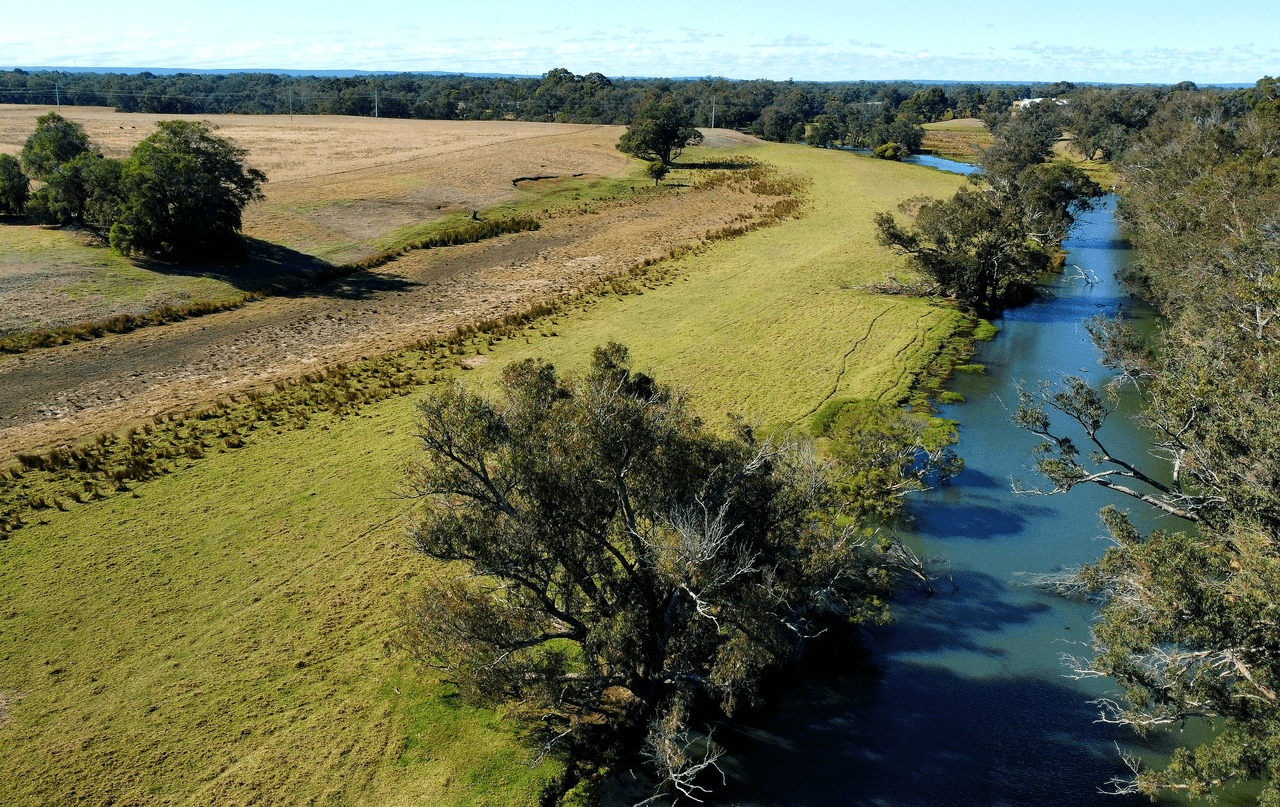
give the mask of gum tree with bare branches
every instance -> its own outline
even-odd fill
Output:
[[[648,727],[644,751],[668,791],[693,796],[701,790],[719,752],[689,719],[698,702],[715,703],[727,714],[759,700],[762,671],[795,660],[814,636],[884,618],[890,572],[867,547],[869,531],[839,519],[844,506],[830,468],[791,439],[756,441],[745,427],[730,437],[714,434],[690,413],[684,396],[631,369],[626,348],[614,343],[596,350],[589,370],[580,376],[559,376],[550,364],[527,359],[506,368],[497,400],[457,385],[431,396],[419,408],[418,441],[423,451],[409,474],[406,494],[420,502],[409,536],[416,551],[447,564],[428,587],[406,603],[402,619],[404,644],[421,663],[440,670],[473,703],[506,705],[543,727],[549,748],[629,709],[635,725]]]

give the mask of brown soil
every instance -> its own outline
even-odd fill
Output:
[[[217,398],[330,365],[395,351],[423,338],[452,331],[457,325],[524,309],[531,303],[584,287],[756,211],[757,197],[720,190],[704,193],[691,190],[603,208],[599,213],[550,219],[542,229],[460,247],[412,252],[374,272],[360,273],[292,296],[272,298],[229,312],[24,355],[0,362],[0,458],[41,446],[59,444],[168,411],[190,408]],[[407,147],[415,156],[400,160],[391,144],[347,156],[356,169],[336,157],[311,160],[309,170],[291,165],[277,145],[278,171],[295,179],[271,182],[268,202],[246,219],[246,230],[265,239],[287,219],[263,209],[283,200],[312,204],[349,196],[359,203],[344,206],[336,224],[356,232],[374,232],[394,217],[388,207],[409,219],[425,211],[406,203],[405,185],[432,177],[447,178],[449,191],[477,206],[512,192],[515,178],[544,175],[617,174],[628,165],[614,148],[615,127],[492,123],[459,125],[454,139],[441,137],[436,145]],[[447,131],[442,122],[387,121],[393,134],[426,123],[419,131]],[[0,106],[0,144],[11,147],[14,135],[5,132],[14,113]],[[270,159],[258,159],[247,135],[234,136],[251,151],[251,161],[273,173]],[[66,116],[84,120],[91,136],[106,146],[107,138],[90,124],[97,118]],[[717,139],[736,146],[750,139],[720,130]],[[328,119],[339,133],[362,130],[339,118]],[[236,134],[232,123],[220,120],[224,133]],[[106,119],[155,117],[118,115],[104,112]],[[299,119],[298,125],[317,125],[317,119]],[[284,128],[290,121],[276,118],[273,125]],[[41,110],[25,113],[32,123]]]
[[[155,121],[179,118],[210,121],[220,134],[247,150],[247,163],[266,172],[265,200],[245,210],[245,234],[338,261],[352,260],[377,250],[371,242],[397,227],[429,221],[450,213],[484,208],[516,196],[513,180],[524,176],[622,175],[632,162],[614,147],[623,127],[495,121],[465,122],[359,118],[335,116],[196,116],[120,113],[101,107],[62,107],[61,115],[83,126],[88,137],[109,157],[121,157],[154,130]],[[47,107],[0,105],[0,153],[17,154]],[[746,139],[732,131],[717,130],[716,138],[738,146]]]

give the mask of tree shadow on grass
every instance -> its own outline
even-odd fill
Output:
[[[277,296],[321,296],[352,300],[366,299],[380,294],[405,290],[419,284],[397,276],[365,270],[348,269],[281,245],[249,237],[241,237],[242,255],[236,260],[183,263],[170,263],[146,258],[134,260],[136,265],[149,271],[172,276],[207,277],[220,280],[242,291],[262,293]]]
[[[673,163],[673,168],[696,170],[717,170],[734,171],[748,169],[756,166],[746,163],[729,160],[717,161],[719,160],[703,160],[705,161],[691,162],[680,161]]]

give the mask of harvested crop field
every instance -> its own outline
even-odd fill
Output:
[[[108,157],[122,157],[153,130],[155,121],[178,118],[211,121],[220,134],[248,150],[247,162],[267,173],[266,200],[246,210],[245,233],[331,260],[349,260],[373,251],[372,243],[394,229],[514,200],[520,195],[512,181],[520,177],[589,175],[616,176],[626,173],[632,161],[613,147],[623,127],[495,121],[487,122],[428,121],[327,116],[193,116],[122,113],[99,107],[64,107],[61,115],[80,124]],[[0,105],[0,152],[17,154],[45,107]]]
[[[937,156],[973,163],[981,150],[991,145],[993,141],[991,134],[983,122],[975,118],[966,118],[924,124],[925,135],[921,146]]]
[[[624,177],[637,164],[613,148],[619,127],[323,118],[229,116],[217,120],[219,131],[249,149],[249,161],[268,172],[267,199],[246,211],[246,234],[284,245],[289,271],[305,274],[308,261],[321,269],[329,264],[309,257],[306,248],[341,236],[352,258],[388,245],[392,234],[463,209],[534,212],[544,218],[542,229],[459,247],[411,252],[377,269],[201,318],[31,353],[0,361],[0,456],[64,441],[336,363],[386,353],[473,321],[498,316],[595,283],[715,230],[759,215],[772,198],[722,186],[705,192],[683,187],[656,194]],[[38,244],[25,252],[0,249],[0,298],[15,327],[49,321],[49,312],[86,321],[198,293],[206,300],[263,284],[263,267],[151,267],[134,265],[81,242],[75,233],[9,225],[9,231]],[[121,154],[145,135],[157,116],[66,108],[108,154]],[[0,108],[0,144],[15,152],[43,108]],[[751,139],[726,131],[712,140],[736,146]]]

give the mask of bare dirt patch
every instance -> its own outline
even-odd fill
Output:
[[[759,213],[760,197],[721,188],[705,192],[689,190],[603,206],[595,212],[551,218],[542,229],[460,247],[412,252],[372,272],[362,272],[320,287],[196,319],[0,360],[0,458],[38,446],[64,442],[163,412],[192,406],[330,364],[389,352],[473,321],[523,310],[534,302],[582,288],[715,230]],[[636,164],[613,147],[622,127],[496,122],[469,123],[326,117],[222,116],[212,122],[249,151],[249,162],[268,172],[267,199],[245,211],[245,233],[258,238],[265,255],[249,271],[304,271],[266,253],[282,243],[305,262],[308,253],[344,259],[372,252],[374,241],[397,227],[426,221],[457,209],[476,210],[523,193],[514,180],[557,183],[573,177],[620,176]],[[165,116],[116,113],[107,109],[64,107],[63,115],[79,122],[108,155],[122,156]],[[12,272],[26,306],[25,321],[34,322],[64,304],[58,292],[79,282],[73,262]],[[0,150],[16,153],[45,108],[0,106]],[[716,145],[737,147],[753,139],[728,130],[717,130],[710,139]],[[236,288],[259,283],[263,278],[236,277]]]
[[[523,310],[533,303],[586,287],[648,258],[659,258],[671,248],[756,213],[759,197],[718,189],[713,192],[688,191],[605,209],[598,213],[553,219],[540,230],[459,247],[412,252],[374,272],[359,273],[294,296],[272,298],[231,311],[174,324],[28,354],[0,363],[0,458],[38,446],[63,442],[167,411],[181,409],[329,365],[392,352],[427,337],[450,332],[459,325]]]

